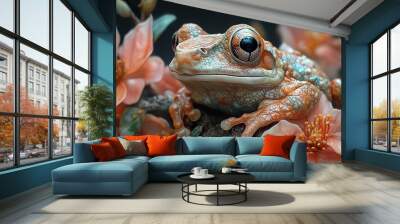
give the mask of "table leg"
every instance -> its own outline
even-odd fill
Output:
[[[198,191],[197,184],[195,184],[195,192],[197,192]]]
[[[245,184],[245,201],[247,201],[247,191],[248,193],[247,185],[247,181]]]
[[[217,184],[217,206],[219,206],[219,184]]]
[[[190,184],[188,184],[187,187],[187,192],[188,190],[187,197],[187,201],[190,202],[189,198],[190,192]]]

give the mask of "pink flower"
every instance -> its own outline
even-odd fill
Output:
[[[147,20],[139,24],[125,35],[123,43],[118,49],[118,54],[120,61],[119,65],[121,69],[117,69],[117,105],[123,103],[128,105],[136,103],[140,98],[145,85],[151,83],[160,81],[164,73],[165,64],[161,58],[154,56],[150,56],[153,50],[153,45],[152,24],[153,20],[151,15]],[[120,39],[118,31],[117,34],[116,41],[118,46]]]
[[[302,138],[308,134],[307,127],[305,126],[306,122],[311,123],[315,122],[319,118],[325,118],[329,117],[329,128],[326,132],[321,134],[326,134],[326,145],[340,155],[341,153],[341,111],[337,109],[334,109],[331,103],[323,93],[321,95],[319,102],[308,115],[305,119],[293,121],[282,120],[265,132],[264,131],[263,135],[269,134],[276,135],[296,135],[298,140],[303,140]]]
[[[134,104],[139,101],[143,90],[146,85],[150,84],[154,91],[158,94],[162,94],[168,90],[175,92],[182,87],[181,83],[170,75],[170,71],[161,58],[156,56],[151,56],[153,49],[153,37],[152,26],[153,20],[151,15],[146,21],[140,23],[125,35],[123,43],[117,50],[119,58],[117,65],[117,106],[122,103],[129,105]],[[118,47],[120,43],[120,36],[117,30],[116,43]]]

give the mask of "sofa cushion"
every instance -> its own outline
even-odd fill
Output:
[[[93,144],[91,145],[91,149],[96,159],[96,161],[100,161],[101,162],[113,160],[118,158],[111,144],[107,142],[103,142],[98,144]]]
[[[176,145],[177,135],[175,134],[173,135],[167,136],[149,135],[146,140],[147,145],[148,149],[148,156],[154,157],[156,156],[171,155],[175,155],[176,153]]]
[[[53,181],[62,182],[128,182],[132,181],[133,173],[146,172],[142,174],[147,176],[147,164],[144,160],[136,159],[123,159],[114,161],[102,162],[80,163],[67,165],[56,169],[52,172],[53,177]]]
[[[233,137],[184,137],[177,143],[177,150],[178,150],[177,154],[193,155],[204,154],[218,154],[235,155],[235,142]]]
[[[239,155],[235,157],[238,161],[241,168],[247,168],[249,172],[292,172],[293,170],[293,165],[292,161],[289,160],[282,157],[272,156],[249,155]]]
[[[286,135],[279,136],[271,135],[267,134],[264,138],[264,142],[263,147],[261,150],[260,155],[265,156],[276,156],[283,157],[289,159],[290,159],[290,155],[289,157],[291,147],[296,137],[295,135],[290,135],[284,136]]]
[[[263,146],[263,137],[236,137],[236,155],[253,154],[259,154]]]
[[[149,160],[149,170],[153,172],[156,171],[171,172],[169,171],[180,172],[190,172],[193,167],[202,167],[214,172],[218,171],[226,164],[229,159],[236,159],[230,155],[223,155],[209,154],[207,155],[184,155],[164,156],[154,157]]]
[[[126,156],[126,152],[118,137],[104,137],[100,140],[103,142],[108,142],[112,147],[114,151],[117,158],[121,158]]]

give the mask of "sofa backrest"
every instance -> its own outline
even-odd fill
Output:
[[[263,146],[263,137],[236,137],[236,155],[251,154],[259,154]]]
[[[235,155],[235,141],[234,137],[183,137],[177,141],[177,154],[187,154],[191,155],[198,154],[220,154]]]
[[[92,141],[88,141],[79,143],[75,143],[74,148],[73,159],[73,163],[78,163],[95,162],[96,160],[91,150],[91,145],[100,143],[100,140],[94,140]]]

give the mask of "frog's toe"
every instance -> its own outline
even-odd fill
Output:
[[[223,120],[220,125],[222,129],[226,131],[230,130],[233,126],[232,126],[230,121],[229,120],[233,118],[231,118],[229,119]]]
[[[220,125],[223,130],[227,131],[231,129],[233,127],[240,124],[245,123],[247,122],[250,117],[250,115],[248,114],[243,114],[243,115],[237,118],[236,117],[232,117],[222,121]]]
[[[263,124],[260,124],[260,122],[256,121],[256,120],[246,125],[245,129],[242,134],[241,136],[244,137],[251,137],[256,133],[259,128],[263,127]]]

